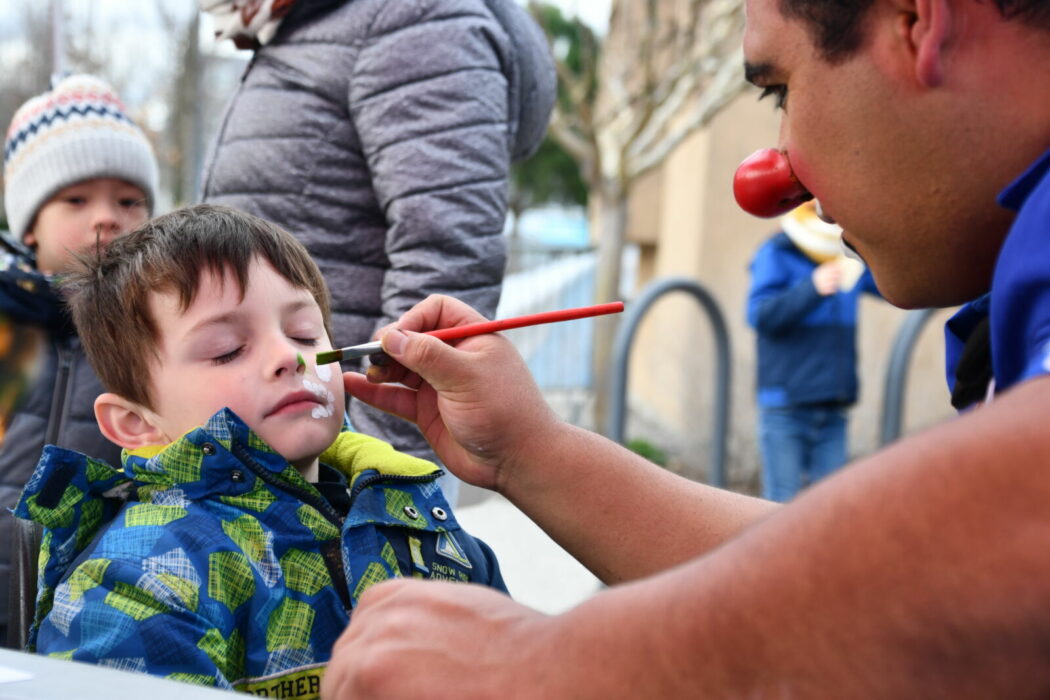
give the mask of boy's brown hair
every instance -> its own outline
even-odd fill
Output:
[[[150,312],[151,294],[172,293],[178,296],[181,312],[192,306],[204,272],[222,275],[229,270],[236,277],[242,298],[247,285],[249,268],[256,256],[265,260],[293,286],[309,290],[321,309],[327,334],[331,338],[329,293],[320,271],[301,243],[285,230],[265,220],[228,207],[212,205],[186,207],[155,218],[98,250],[78,253],[76,269],[62,279],[60,286],[89,359],[105,389],[152,410],[150,363],[159,359],[158,344],[159,330]]]

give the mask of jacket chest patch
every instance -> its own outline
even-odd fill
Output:
[[[459,543],[450,532],[442,532],[438,534],[436,546],[436,551],[437,555],[450,559],[466,569],[473,569],[472,565]]]

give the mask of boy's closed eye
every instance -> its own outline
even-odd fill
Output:
[[[213,357],[211,359],[212,363],[219,365],[223,365],[233,361],[242,354],[245,346],[241,345],[232,350]]]
[[[320,320],[320,313],[315,309],[304,307],[297,307],[291,317],[286,319],[282,325],[283,332],[290,340],[305,347],[316,347],[324,333],[323,324]]]

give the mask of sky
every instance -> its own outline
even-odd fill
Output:
[[[548,0],[553,4],[560,6],[566,13],[577,16],[586,24],[603,34],[607,28],[611,4],[611,0]]]
[[[74,18],[93,17],[115,33],[106,39],[118,46],[127,47],[127,53],[138,57],[136,61],[156,59],[155,52],[150,51],[151,45],[156,42],[149,25],[157,22],[156,8],[164,7],[172,14],[192,12],[197,4],[196,0],[58,0]],[[565,13],[576,16],[603,35],[606,30],[612,0],[545,0],[561,7]],[[25,51],[24,42],[19,47],[18,24],[14,19],[15,13],[0,12],[0,49]],[[39,7],[57,0],[2,0],[10,11],[25,2],[31,2]],[[202,27],[202,36],[211,37],[207,27]],[[523,5],[527,0],[516,0]]]
[[[50,56],[44,57],[38,47],[30,46],[21,34],[21,7],[27,4],[35,5],[38,12],[47,13],[47,7],[54,1],[60,2],[70,17],[69,24],[73,26],[88,24],[105,28],[107,51],[112,57],[110,80],[121,87],[125,103],[138,104],[151,90],[151,77],[162,73],[173,58],[169,52],[157,48],[167,45],[156,36],[161,24],[161,9],[174,16],[188,17],[197,8],[197,0],[1,0],[6,8],[0,14],[0,64],[13,62],[15,58],[31,54],[50,62]],[[611,0],[545,0],[561,7],[566,14],[578,17],[602,35],[607,29]],[[247,59],[249,52],[237,52],[230,41],[214,42],[208,15],[201,15],[201,50],[207,54],[230,55],[240,53]],[[515,0],[523,5],[527,0]]]

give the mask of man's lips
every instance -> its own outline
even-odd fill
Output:
[[[264,417],[268,417],[285,412],[290,412],[302,408],[312,407],[314,405],[320,405],[321,402],[318,396],[311,392],[303,390],[289,394],[282,398]]]

